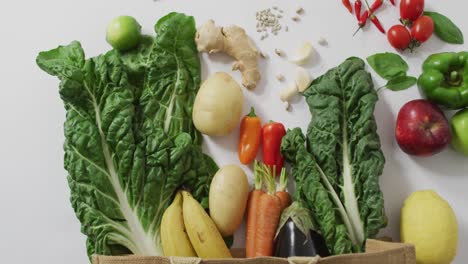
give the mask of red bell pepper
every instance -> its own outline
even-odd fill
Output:
[[[262,130],[263,144],[262,148],[263,156],[263,162],[273,170],[276,171],[276,175],[279,175],[284,164],[284,160],[281,154],[280,150],[282,138],[285,136],[286,132],[284,125],[280,123],[271,121],[269,123],[263,126]]]

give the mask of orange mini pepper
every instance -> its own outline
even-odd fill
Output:
[[[238,148],[238,154],[240,162],[245,165],[249,164],[253,162],[256,156],[260,146],[261,138],[261,133],[262,129],[261,120],[255,113],[254,109],[252,106],[250,113],[243,118],[241,122],[240,128],[240,132]]]

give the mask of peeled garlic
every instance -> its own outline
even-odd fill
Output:
[[[285,79],[284,75],[280,74],[277,74],[276,77],[277,80],[281,82],[283,82]]]
[[[297,95],[299,91],[295,83],[288,85],[287,87],[280,91],[279,98],[280,96],[281,101],[286,102],[288,102],[293,99],[293,97]]]
[[[305,69],[301,67],[297,67],[296,71],[295,82],[297,88],[299,92],[304,92],[310,85],[312,81],[312,79],[308,71]]]
[[[299,65],[303,65],[304,64],[308,61],[312,54],[314,50],[314,49],[311,43],[309,42],[304,42],[299,48],[297,51],[296,55],[290,61],[295,64]]]

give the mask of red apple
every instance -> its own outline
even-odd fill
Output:
[[[431,156],[441,151],[450,143],[452,135],[449,124],[441,109],[436,105],[426,100],[419,99],[408,102],[401,108],[397,118],[396,129],[396,139],[401,149],[408,154],[420,156]]]

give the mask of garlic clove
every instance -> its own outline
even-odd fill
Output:
[[[308,71],[305,69],[301,67],[297,67],[296,72],[295,79],[295,83],[298,90],[298,91],[302,93],[303,92],[309,87],[312,81],[312,79]]]
[[[296,83],[292,83],[285,88],[281,90],[279,94],[280,100],[284,102],[288,102],[290,101],[299,93]]]
[[[308,61],[312,54],[314,50],[314,49],[311,43],[309,42],[304,42],[299,48],[297,51],[296,55],[290,61],[295,64],[299,65],[303,65],[304,64]]]

